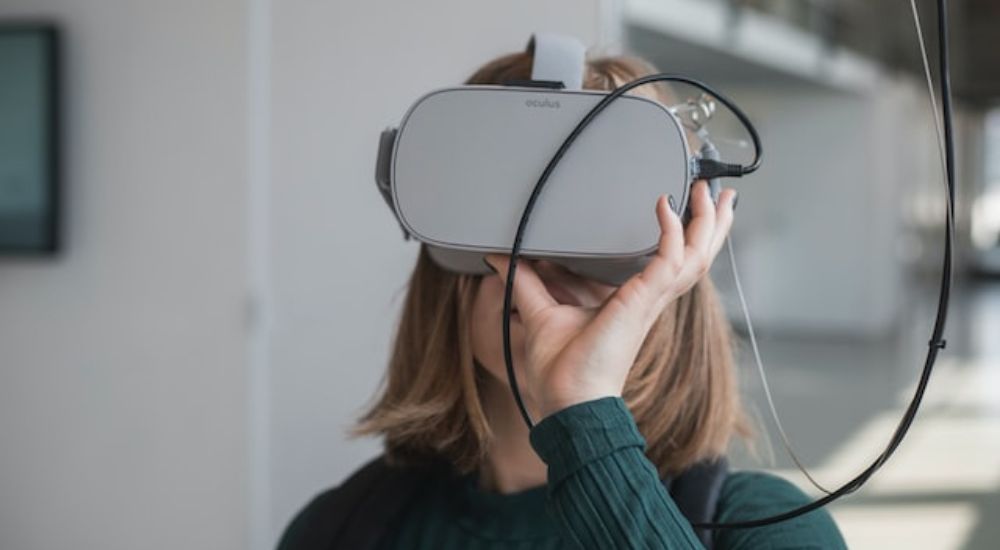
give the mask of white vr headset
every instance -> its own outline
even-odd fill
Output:
[[[387,128],[380,137],[375,183],[408,237],[424,243],[434,261],[446,270],[474,274],[489,273],[482,257],[488,253],[510,253],[518,222],[540,174],[575,127],[610,92],[581,90],[585,67],[585,47],[572,37],[538,33],[529,41],[528,50],[533,56],[531,80],[497,85],[458,86],[435,90],[419,98],[407,111],[398,128]],[[522,257],[549,259],[582,276],[617,285],[642,269],[657,250],[660,231],[653,208],[661,194],[671,194],[680,213],[685,210],[690,183],[699,176],[699,159],[713,155],[715,149],[705,145],[694,155],[678,111],[646,97],[623,95],[610,102],[564,154],[534,206],[530,230],[525,233],[519,249]]]

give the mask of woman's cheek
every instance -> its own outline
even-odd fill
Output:
[[[502,304],[504,288],[499,277],[494,275],[484,277],[479,286],[473,305],[473,316],[471,323],[473,353],[476,359],[493,378],[506,383],[506,367],[503,350],[502,333]],[[523,360],[523,329],[515,317],[511,319],[511,342],[515,365]]]

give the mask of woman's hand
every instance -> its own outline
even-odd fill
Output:
[[[672,211],[665,196],[659,198],[656,208],[661,234],[657,253],[643,271],[630,278],[597,309],[559,304],[548,291],[537,273],[528,262],[519,262],[513,292],[513,299],[525,330],[526,364],[518,371],[523,373],[521,391],[540,409],[536,413],[544,417],[571,405],[606,396],[621,396],[627,375],[647,334],[660,314],[669,303],[689,290],[707,271],[724,242],[732,223],[735,190],[723,189],[716,206],[711,200],[706,181],[700,180],[694,185],[691,201],[692,218],[685,229],[676,213]],[[486,258],[506,284],[509,256],[491,255]]]

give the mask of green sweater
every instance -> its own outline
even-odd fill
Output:
[[[598,549],[629,548],[702,548],[700,541],[661,483],[656,470],[643,453],[645,443],[622,399],[609,397],[574,405],[543,419],[529,434],[533,447],[548,466],[548,484],[512,494],[491,493],[478,489],[473,475],[429,483],[401,515],[382,546],[385,550],[406,549],[451,550],[505,549],[530,550],[573,548]],[[761,528],[717,531],[714,547],[724,549],[845,548],[844,541],[827,511],[817,510],[793,520]],[[716,521],[723,522],[757,518],[788,510],[809,500],[797,487],[777,477],[761,473],[741,472],[728,475],[719,499]]]

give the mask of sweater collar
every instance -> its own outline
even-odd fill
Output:
[[[482,537],[498,540],[516,540],[533,539],[558,536],[558,532],[545,509],[547,485],[543,485],[513,493],[505,494],[484,490],[478,486],[478,475],[473,473],[455,478],[456,489],[448,492],[455,496],[452,500],[455,516],[462,527]]]

